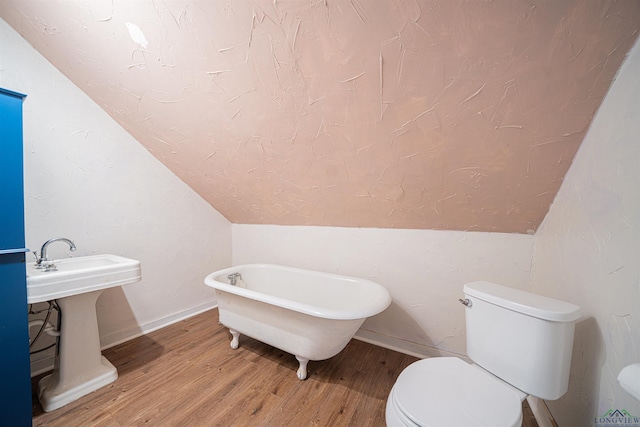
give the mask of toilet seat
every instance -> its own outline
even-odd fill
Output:
[[[389,397],[388,410],[393,409],[395,419],[403,425],[427,427],[462,426],[467,427],[520,427],[522,422],[522,401],[526,395],[483,370],[454,357],[436,357],[415,362],[404,370],[398,378]]]

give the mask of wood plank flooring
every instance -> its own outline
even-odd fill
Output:
[[[239,350],[229,348],[230,333],[218,323],[218,310],[212,310],[104,351],[104,355],[118,369],[119,377],[117,381],[53,412],[43,413],[35,395],[33,399],[33,426],[105,426],[109,427],[130,426],[295,426],[384,426],[385,401],[399,373],[416,358],[359,341],[353,339],[344,351],[329,360],[309,363],[307,380],[301,381],[296,378],[298,363],[293,356],[242,335]],[[537,427],[529,410],[525,407],[525,427]],[[34,386],[41,376],[33,379]]]

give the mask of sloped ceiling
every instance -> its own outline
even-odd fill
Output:
[[[200,0],[0,0],[0,16],[144,145],[154,155],[232,222],[249,224],[316,225],[493,231],[525,233],[535,231],[546,213],[602,99],[640,28],[640,1],[575,0],[523,1],[385,0]]]

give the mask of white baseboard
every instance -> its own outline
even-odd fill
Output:
[[[217,301],[212,300],[191,308],[161,318],[141,325],[136,325],[126,329],[101,336],[100,341],[102,350],[109,348],[138,337],[194,316],[217,307]]]
[[[543,399],[532,396],[527,397],[527,401],[537,422],[539,427],[558,427],[558,425],[553,417]]]
[[[178,322],[189,318],[217,307],[217,301],[212,300],[191,308],[181,311],[141,325],[136,325],[126,329],[108,334],[100,337],[101,350],[103,350],[152,332]],[[33,377],[52,370],[54,366],[54,355],[50,354],[39,359],[31,362],[31,376]]]
[[[52,370],[54,366],[54,355],[52,354],[41,358],[37,360],[31,361],[31,378],[41,374]]]
[[[212,300],[191,308],[181,311],[141,325],[137,325],[112,333],[100,337],[101,349],[103,350],[133,339],[215,308],[217,307],[217,301]],[[360,328],[353,337],[358,340],[422,359],[430,357],[457,357],[470,362],[467,356],[404,340]],[[53,369],[54,363],[54,355],[52,354],[31,362],[31,377],[35,376]]]
[[[354,336],[355,339],[398,352],[422,359],[430,357],[457,357],[471,363],[469,358],[465,355],[460,354],[443,350],[417,343],[363,329],[359,329]]]

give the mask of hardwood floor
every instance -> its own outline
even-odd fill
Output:
[[[229,346],[230,334],[219,324],[217,310],[213,310],[103,351],[104,355],[117,367],[120,376],[116,382],[53,412],[43,413],[35,395],[33,402],[33,426],[225,426],[384,426],[384,414],[387,395],[400,372],[416,358],[355,340],[351,341],[345,350],[329,360],[309,363],[307,380],[301,381],[296,378],[298,363],[293,356],[242,335],[239,349],[233,351]],[[524,427],[538,427],[533,420],[525,419]],[[34,386],[40,377],[34,378]]]

